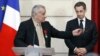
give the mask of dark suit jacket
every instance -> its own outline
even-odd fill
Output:
[[[35,28],[34,24],[33,23],[32,19],[30,19],[30,20],[22,22],[20,25],[19,29],[15,38],[14,44],[16,45],[14,46],[21,47],[27,47],[29,45],[35,45],[33,44],[39,45],[37,34]],[[44,36],[47,35],[47,37],[45,37],[46,44],[45,42],[46,46],[46,47],[50,47],[51,45],[50,46],[51,42],[51,37],[63,38],[67,39],[65,38],[68,38],[67,35],[72,35],[71,32],[67,32],[59,31],[52,27],[49,23],[50,22],[45,21],[47,22],[42,23],[42,26],[43,30]],[[46,32],[45,34],[44,32],[45,30]]]
[[[70,39],[65,39],[65,43],[68,47],[69,49],[69,55],[73,55],[74,53],[74,48],[77,47],[83,47],[87,49],[87,52],[92,52],[93,50],[93,48],[96,42],[97,34],[96,26],[94,22],[90,20],[86,19],[85,29],[84,33],[77,37],[72,36],[68,36],[72,38]],[[75,29],[79,28],[78,19],[76,18],[72,20],[67,23],[66,27],[66,31],[69,32],[70,32]]]

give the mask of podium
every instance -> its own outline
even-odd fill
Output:
[[[28,56],[51,56],[55,54],[54,48],[40,48],[28,47],[14,47],[12,48],[14,52],[17,56],[21,55]]]

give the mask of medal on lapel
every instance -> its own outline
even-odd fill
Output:
[[[44,30],[44,34],[45,38],[49,37],[46,35],[48,34],[47,30]]]

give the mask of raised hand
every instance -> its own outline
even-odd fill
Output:
[[[83,32],[83,30],[79,28],[72,31],[73,36],[80,36]]]

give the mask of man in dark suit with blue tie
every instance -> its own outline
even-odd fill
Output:
[[[94,22],[86,18],[85,15],[87,9],[86,8],[86,4],[83,2],[77,2],[74,7],[75,10],[77,15],[77,18],[74,19],[69,21],[68,22],[66,26],[66,31],[69,32],[73,31],[75,29],[79,28],[83,30],[83,33],[79,36],[68,36],[72,38],[68,39],[65,39],[65,44],[68,46],[69,50],[69,56],[75,56],[75,55],[79,56],[83,56],[90,52],[93,52],[93,48],[95,45],[97,37],[97,33],[96,26]],[[76,37],[78,38],[75,38]]]
[[[45,21],[45,14],[46,10],[44,6],[42,5],[35,5],[32,10],[32,14],[30,19],[21,23],[19,27],[19,29],[15,38],[15,39],[14,43],[16,47],[38,47],[36,46],[43,47],[51,47],[51,37],[55,37],[65,39],[71,38],[70,37],[66,37],[71,35],[75,36],[79,36],[81,33],[80,29],[77,29],[70,32],[60,31],[59,31],[52,26],[51,25],[49,22]]]

